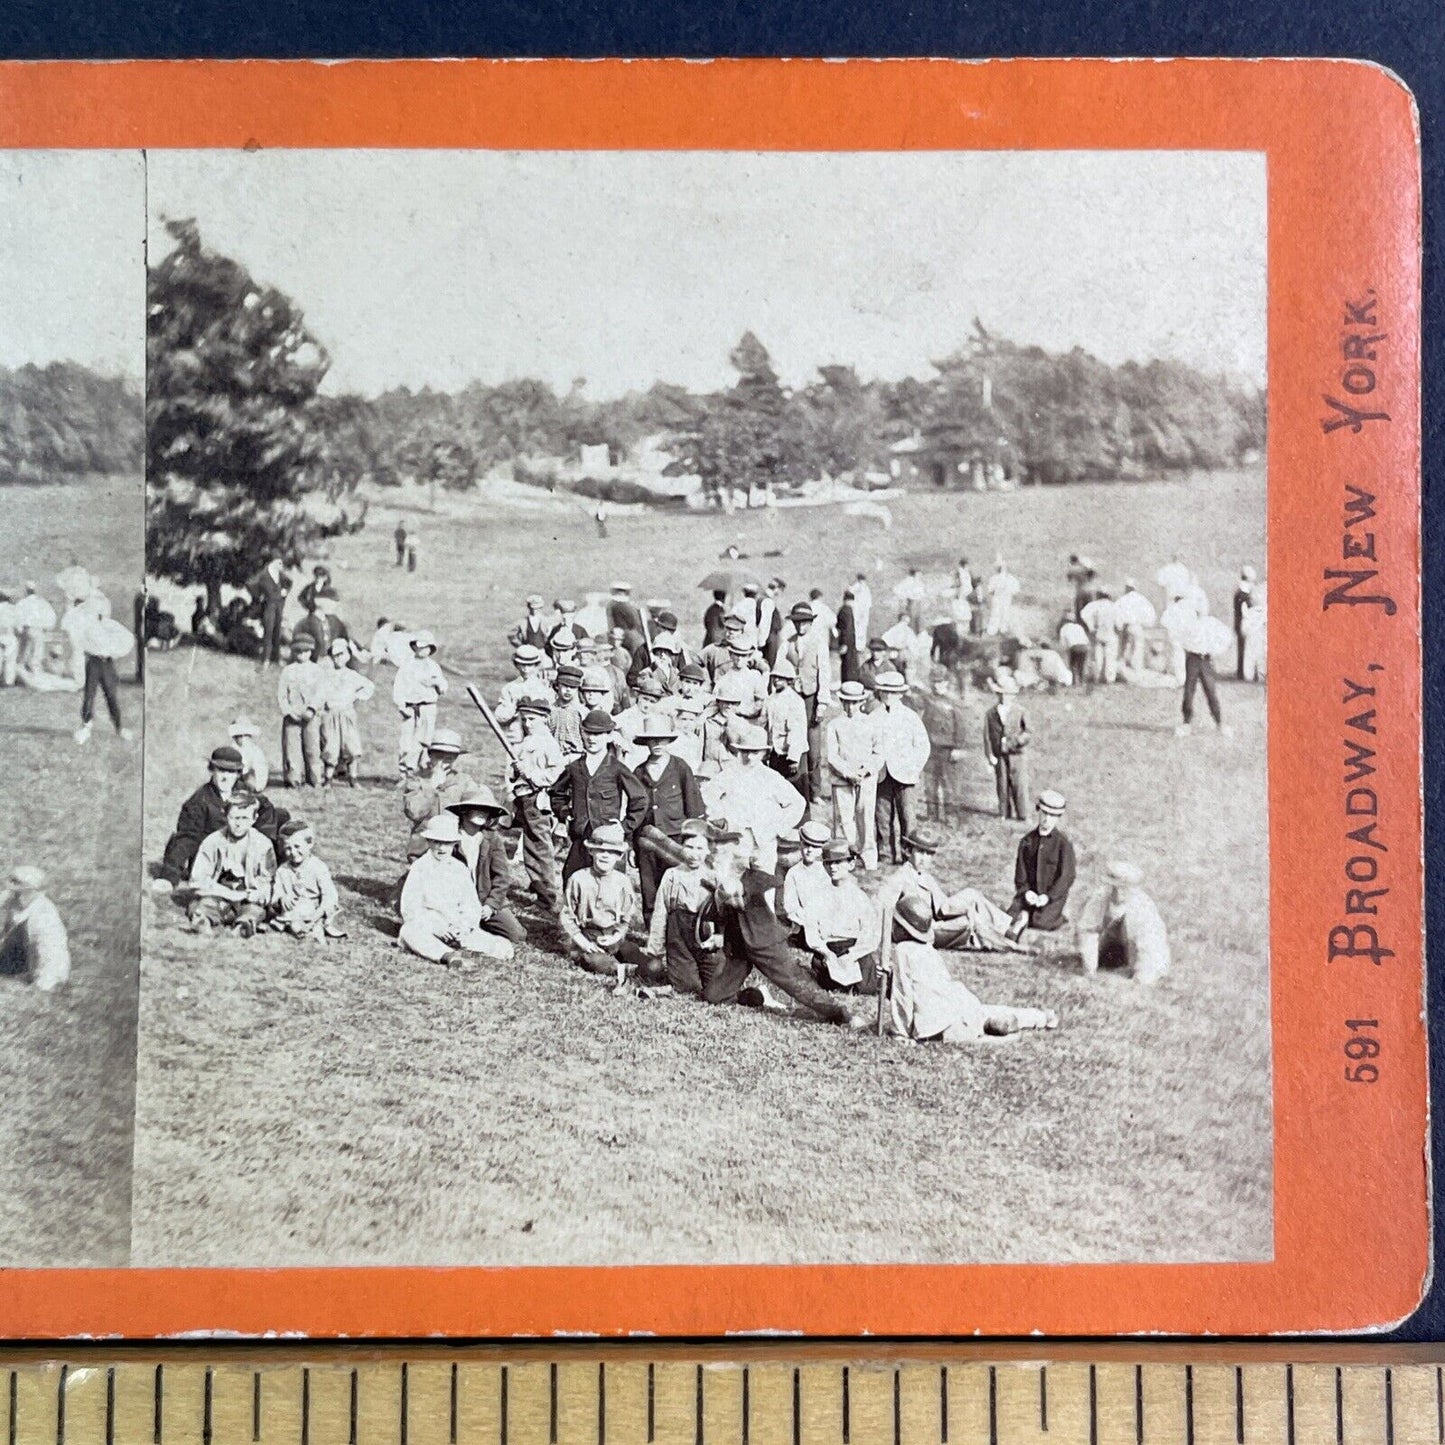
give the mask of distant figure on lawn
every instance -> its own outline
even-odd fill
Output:
[[[119,699],[119,681],[115,661],[127,655],[135,644],[133,634],[110,615],[110,603],[98,590],[80,606],[80,615],[71,635],[84,660],[84,679],[81,710],[81,725],[74,735],[76,743],[84,745],[91,736],[97,690],[103,695],[115,733],[124,741],[130,741],[134,734],[123,724]]]
[[[0,918],[0,974],[13,976],[26,975],[39,991],[49,992],[68,981],[71,965],[67,932],[54,904],[44,892],[45,874],[37,866],[21,865],[12,870]]]
[[[1099,968],[1123,970],[1139,983],[1152,984],[1168,972],[1171,960],[1166,926],[1154,902],[1142,887],[1142,873],[1134,863],[1119,861],[1108,864],[1107,879],[1087,900],[1078,921],[1081,960],[1085,974],[1095,974]]]
[[[395,557],[395,566],[402,567],[405,563],[406,559],[408,535],[404,523],[399,521],[394,531]]]
[[[1022,819],[1028,790],[1027,773],[1027,748],[1031,740],[1027,722],[1015,701],[1020,686],[1013,676],[1005,674],[990,678],[988,686],[997,696],[997,702],[986,712],[984,727],[984,755],[995,776],[998,815],[1003,818]]]
[[[292,586],[292,578],[283,571],[282,560],[273,557],[247,582],[246,588],[251,597],[261,608],[262,631],[260,661],[263,666],[280,664],[281,626],[285,604]]]

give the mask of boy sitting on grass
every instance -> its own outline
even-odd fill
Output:
[[[570,956],[590,973],[614,977],[621,987],[631,966],[640,982],[649,984],[666,982],[666,968],[648,958],[628,934],[639,905],[637,890],[620,865],[628,847],[620,822],[597,825],[583,844],[590,856],[589,866],[576,872],[567,880],[559,922]]]
[[[294,817],[282,825],[278,836],[283,857],[274,874],[268,910],[268,922],[271,930],[323,942],[327,939],[345,937],[345,932],[335,922],[339,907],[339,897],[328,867],[314,852],[315,834],[310,825]]]
[[[216,927],[232,927],[243,937],[251,937],[265,920],[276,866],[274,850],[269,840],[254,828],[260,799],[252,790],[237,785],[227,798],[224,825],[202,840],[189,875],[194,894],[187,913],[192,932],[206,936]]]

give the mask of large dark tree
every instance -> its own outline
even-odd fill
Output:
[[[142,465],[142,406],[138,387],[126,379],[101,376],[73,362],[56,362],[43,367],[27,365],[11,371],[0,366],[0,483],[62,481],[88,474],[139,473]]]
[[[152,573],[188,585],[203,585],[216,606],[222,584],[242,584],[272,556],[294,565],[317,540],[347,525],[327,463],[326,432],[316,394],[330,362],[326,352],[306,328],[301,310],[281,291],[256,282],[237,262],[207,249],[193,220],[167,222],[175,247],[149,272],[147,332],[147,566]]]

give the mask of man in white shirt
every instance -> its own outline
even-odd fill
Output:
[[[813,955],[815,976],[823,987],[846,992],[876,992],[877,967],[881,936],[881,917],[875,904],[866,896],[853,876],[853,853],[844,840],[832,840],[824,846],[822,866],[827,884],[815,895],[809,894],[800,919],[806,946]]]
[[[763,728],[739,719],[729,723],[727,741],[731,759],[722,768],[711,786],[710,816],[726,816],[732,828],[742,833],[744,844],[752,847],[752,866],[769,874],[776,868],[778,835],[797,828],[808,806],[800,792],[761,762],[768,743]]]
[[[768,738],[767,764],[796,787],[803,787],[809,755],[808,717],[804,701],[795,690],[797,671],[790,661],[780,657],[772,668],[769,681],[770,692],[764,703],[762,719]]]
[[[804,795],[811,801],[822,792],[822,774],[823,732],[821,713],[832,702],[831,659],[826,633],[815,625],[815,614],[811,603],[799,602],[791,609],[790,616],[794,634],[787,647],[787,657],[797,671],[797,691],[804,704],[808,728],[808,767],[803,786]]]
[[[56,626],[57,614],[49,602],[39,594],[34,581],[26,581],[23,596],[15,603],[14,612],[19,641],[18,668],[27,671],[40,671],[44,669],[46,651],[45,646],[47,633]]]
[[[1009,572],[1005,561],[1000,557],[996,562],[994,571],[983,586],[988,603],[988,612],[984,630],[988,636],[1008,635],[1012,624],[1011,610],[1015,597],[1020,589],[1019,580]]]
[[[890,671],[879,674],[874,685],[880,705],[870,718],[877,732],[880,767],[877,786],[876,831],[879,854],[896,864],[901,861],[899,849],[902,839],[913,830],[913,794],[929,758],[931,747],[923,719],[902,701],[906,684],[901,674]]]
[[[862,710],[868,694],[860,682],[843,682],[839,692],[842,713],[827,723],[825,751],[832,781],[833,827],[861,857],[866,870],[872,872],[878,868],[877,836],[875,829],[875,809],[880,756],[877,730],[872,716]]]
[[[856,626],[856,634],[860,645],[865,644],[870,637],[869,625],[871,616],[871,591],[864,572],[857,572],[851,590],[853,594],[853,610]]]
[[[833,837],[826,825],[810,820],[801,825],[798,838],[799,858],[785,873],[780,902],[780,915],[795,928],[801,928],[805,914],[821,906],[830,883],[823,863],[823,850]]]

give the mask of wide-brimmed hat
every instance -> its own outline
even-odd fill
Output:
[[[627,844],[621,823],[604,823],[595,827],[583,845],[591,852],[613,852],[620,855],[626,852]]]
[[[662,652],[681,653],[682,647],[674,632],[668,631],[656,635],[652,642],[652,649],[656,652]]]
[[[1122,860],[1115,860],[1108,863],[1106,871],[1108,879],[1113,883],[1123,885],[1138,885],[1142,880],[1142,870],[1134,863]]]
[[[460,841],[460,829],[458,820],[455,814],[444,810],[426,821],[420,830],[420,836],[428,842],[456,843]]]
[[[849,681],[841,684],[839,691],[839,697],[841,702],[855,702],[860,703],[865,701],[867,697],[867,689],[858,681]]]
[[[697,663],[689,663],[682,666],[679,672],[679,679],[701,683],[706,682],[707,676],[705,669]]]
[[[987,687],[996,694],[1012,696],[1017,694],[1020,690],[1017,680],[1010,674],[1002,674],[989,677]]]
[[[798,834],[800,842],[813,846],[821,847],[827,844],[832,838],[831,830],[825,825],[814,820],[810,820],[803,823],[799,829]]]
[[[644,676],[638,679],[634,690],[639,697],[647,697],[655,700],[663,697],[665,691],[661,683],[654,677]]]
[[[414,653],[420,653],[428,650],[437,651],[438,645],[433,633],[425,628],[415,633],[411,639],[410,645]]]
[[[593,734],[609,734],[615,730],[615,721],[610,713],[602,709],[598,708],[588,712],[580,725],[583,732]]]
[[[706,701],[700,697],[692,697],[676,696],[671,701],[671,709],[675,717],[680,714],[684,714],[690,717],[700,717],[706,709]]]
[[[1038,795],[1036,805],[1039,811],[1054,816],[1061,815],[1066,809],[1066,798],[1056,790],[1045,790]]]
[[[749,695],[749,690],[743,682],[740,675],[736,673],[724,673],[717,681],[714,693],[714,699],[719,702],[740,703],[746,700]]]
[[[938,853],[944,844],[941,834],[927,824],[921,824],[903,836],[903,846],[913,850],[930,853]]]
[[[832,839],[824,846],[822,858],[823,863],[851,862],[853,857],[853,850],[846,840],[840,839]]]
[[[209,756],[209,767],[222,771],[240,773],[243,769],[244,764],[240,751],[233,747],[224,745],[215,748]]]
[[[460,734],[451,729],[439,728],[435,730],[431,740],[426,746],[427,752],[439,752],[459,755],[465,751]]]
[[[516,665],[538,665],[542,663],[544,658],[540,649],[531,644],[523,644],[514,649],[511,660]]]
[[[766,732],[763,728],[742,719],[735,719],[729,722],[726,734],[727,745],[735,752],[761,752],[767,749],[768,741]]]
[[[654,742],[668,742],[677,738],[676,730],[665,716],[657,713],[650,713],[645,715],[633,739],[635,743],[645,746]]]
[[[902,693],[906,688],[906,682],[903,676],[895,671],[886,671],[877,675],[874,682],[875,690],[881,693]]]
[[[230,724],[228,729],[229,733],[233,738],[243,736],[254,737],[257,733],[256,725],[245,714],[236,717]]]
[[[10,877],[11,883],[22,888],[38,890],[43,888],[47,877],[41,868],[31,865],[18,865],[11,870]]]
[[[771,667],[770,678],[779,678],[789,681],[795,681],[798,676],[796,667],[787,659],[780,656]]]
[[[895,905],[893,916],[895,925],[910,937],[919,942],[928,943],[933,940],[934,920],[932,901],[923,893],[905,893]]]
[[[504,817],[509,814],[509,809],[498,801],[493,791],[483,783],[470,787],[461,798],[446,805],[446,811],[457,814],[472,810],[487,810]]]

